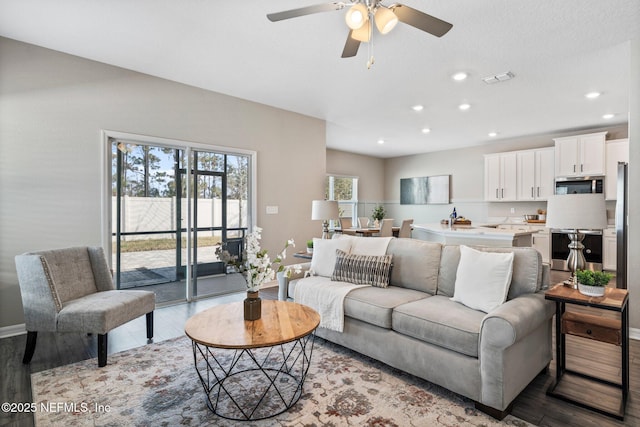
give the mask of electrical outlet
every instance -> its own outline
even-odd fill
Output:
[[[515,214],[516,209],[517,208],[513,207],[511,209],[510,207],[510,212],[511,214]]]
[[[278,206],[266,206],[266,214],[278,214]]]

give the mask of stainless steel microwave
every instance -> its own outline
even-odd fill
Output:
[[[604,177],[589,177],[577,178],[571,177],[573,178],[561,179],[556,179],[555,188],[555,194],[559,195],[570,194],[599,193],[603,193],[604,183]]]

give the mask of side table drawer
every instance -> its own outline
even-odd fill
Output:
[[[574,335],[620,346],[622,342],[621,329],[621,321],[616,319],[607,318],[586,314],[571,312],[565,312],[562,317],[562,333]]]

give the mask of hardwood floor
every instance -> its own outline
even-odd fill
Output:
[[[535,425],[554,427],[583,427],[640,426],[640,341],[631,340],[630,351],[630,391],[624,423],[546,395],[546,391],[555,376],[555,365],[553,360],[547,373],[541,374],[515,399],[512,414]],[[39,333],[35,354],[30,365],[23,365],[21,361],[25,345],[26,335],[0,339],[0,363],[1,369],[0,402],[32,402],[30,374],[86,359],[96,357],[96,337],[79,334],[63,334]],[[577,370],[590,371],[614,380],[620,377],[620,348],[613,346],[575,337],[568,337],[567,364]],[[185,321],[194,314],[211,306],[244,299],[244,292],[221,297],[159,308],[155,312],[155,335],[153,341],[157,342],[183,335]],[[114,353],[146,344],[145,320],[144,316],[118,328],[109,333],[108,354]],[[576,392],[596,401],[612,403],[620,392],[577,381],[569,386]],[[33,417],[29,414],[2,413],[0,417],[0,426],[33,426]],[[267,299],[277,299],[277,287],[261,290],[261,297]]]

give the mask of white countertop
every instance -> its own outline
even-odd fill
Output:
[[[468,238],[479,237],[485,239],[507,239],[511,240],[515,237],[530,235],[537,233],[537,230],[505,229],[496,229],[494,224],[462,225],[456,225],[451,228],[447,225],[436,223],[425,223],[421,224],[413,224],[413,228],[447,237],[464,236]]]

